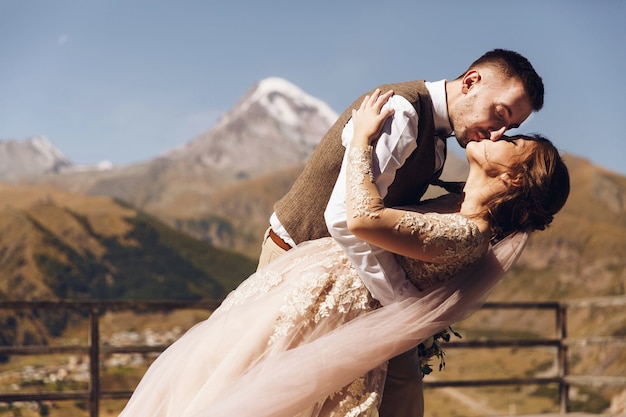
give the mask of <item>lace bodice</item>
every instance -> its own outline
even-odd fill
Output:
[[[455,196],[446,196],[418,206],[403,208],[386,208],[374,182],[372,166],[372,146],[350,148],[348,158],[347,193],[349,226],[364,239],[380,247],[397,254],[396,259],[406,273],[407,277],[418,289],[423,290],[445,281],[462,269],[480,258],[486,249],[483,235],[476,223],[470,219],[458,213],[459,199]]]
[[[410,229],[415,234],[418,230],[425,236],[423,244],[425,248],[430,245],[441,245],[446,247],[444,254],[439,256],[438,263],[424,261],[396,254],[396,259],[405,272],[409,280],[420,290],[425,290],[437,284],[444,282],[455,274],[481,257],[483,253],[483,237],[475,223],[458,213],[444,214],[428,212],[427,213],[407,212],[400,220],[397,227]],[[428,209],[428,205],[423,205],[422,210]]]

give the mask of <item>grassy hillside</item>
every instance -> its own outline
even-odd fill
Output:
[[[184,233],[173,230],[157,219],[107,197],[85,197],[41,187],[15,187],[0,185],[0,199],[6,203],[0,210],[0,299],[11,300],[98,299],[196,299],[221,298],[256,269],[256,261],[231,251],[217,249]],[[3,313],[0,317],[0,344],[36,342],[61,332],[69,321],[67,314],[49,315],[41,320],[28,313],[11,314]]]

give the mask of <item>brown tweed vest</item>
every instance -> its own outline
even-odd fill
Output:
[[[296,243],[329,236],[323,215],[340,170],[345,149],[341,142],[341,134],[344,127],[351,117],[351,109],[359,107],[365,93],[353,103],[338,119],[319,143],[302,172],[286,195],[275,204],[274,209],[279,220]],[[395,94],[405,97],[414,107],[419,117],[418,130],[418,147],[397,172],[384,200],[386,206],[391,207],[415,204],[421,199],[430,181],[440,174],[434,174],[435,154],[435,133],[431,98],[423,80],[378,86],[383,93],[393,88]]]

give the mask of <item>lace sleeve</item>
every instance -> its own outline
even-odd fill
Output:
[[[421,213],[390,208],[386,208],[373,181],[372,168],[372,146],[350,148],[348,152],[347,183],[347,199],[348,227],[357,237],[397,254],[427,262],[438,263],[450,262],[457,256],[467,256],[467,250],[475,251],[478,243],[479,250],[483,251],[482,236],[474,222],[458,214]]]

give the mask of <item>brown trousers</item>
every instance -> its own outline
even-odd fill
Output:
[[[422,377],[417,349],[416,348],[392,358],[389,362],[382,401],[379,412],[379,417],[424,417],[424,402]],[[258,269],[266,265],[287,251],[280,247],[270,238],[268,229],[264,235]]]

